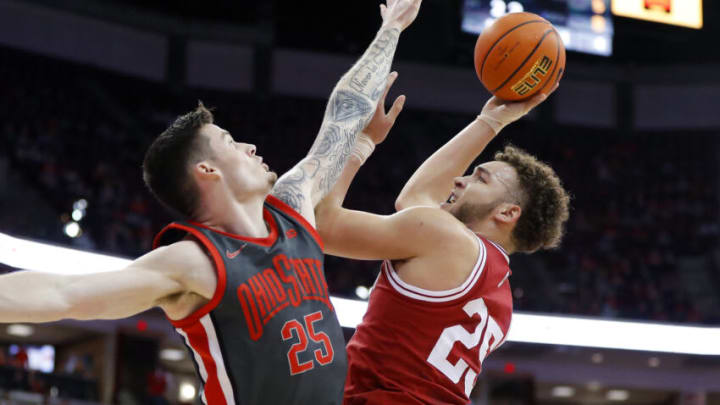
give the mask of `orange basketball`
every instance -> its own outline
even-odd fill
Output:
[[[561,78],[565,70],[566,57],[564,45],[559,34],[549,21],[533,13],[522,12],[508,14],[498,19],[479,36],[476,44],[474,58],[477,75],[485,87],[494,95],[505,100],[522,100],[540,93],[549,94],[553,87]]]

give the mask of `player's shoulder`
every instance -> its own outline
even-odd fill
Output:
[[[439,243],[448,244],[452,244],[459,241],[475,244],[477,243],[465,224],[460,221],[450,213],[438,207],[424,206],[416,206],[403,209],[393,215],[402,217],[404,222],[411,224],[418,233],[417,236],[424,239],[429,239]]]

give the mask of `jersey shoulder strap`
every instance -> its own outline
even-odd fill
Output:
[[[318,245],[324,250],[324,244],[316,228],[311,224],[299,213],[280,199],[272,195],[268,195],[265,201],[265,205],[273,214],[277,214],[288,220],[301,226],[305,231],[309,233]]]

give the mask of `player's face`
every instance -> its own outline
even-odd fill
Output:
[[[236,142],[229,132],[213,124],[207,124],[201,130],[202,134],[209,137],[210,147],[214,154],[211,160],[220,172],[224,181],[236,194],[241,195],[257,192],[269,192],[277,179],[277,174],[269,170],[268,164],[263,163],[263,158],[256,154],[256,147],[251,144]]]
[[[517,193],[518,178],[515,169],[505,162],[491,161],[477,166],[470,175],[456,178],[452,192],[447,201],[441,205],[441,208],[449,212],[464,223],[469,224],[474,222],[481,221],[494,214],[501,204],[508,203],[519,204]]]

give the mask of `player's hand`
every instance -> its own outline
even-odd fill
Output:
[[[378,103],[376,110],[371,120],[362,132],[366,135],[377,145],[384,141],[403,108],[406,98],[403,94],[397,98],[388,112],[385,112],[385,101],[389,90],[398,76],[398,72],[392,72],[388,77],[386,88]]]
[[[417,17],[422,0],[387,0],[387,5],[383,4],[380,5],[381,15],[383,22],[383,26],[394,27],[399,29],[402,31],[410,25],[415,19]]]
[[[522,101],[504,101],[494,96],[488,100],[483,108],[479,118],[488,124],[494,130],[496,134],[505,126],[521,118],[547,98],[544,94],[539,94],[529,99]],[[556,83],[550,93],[554,92],[560,85]]]

